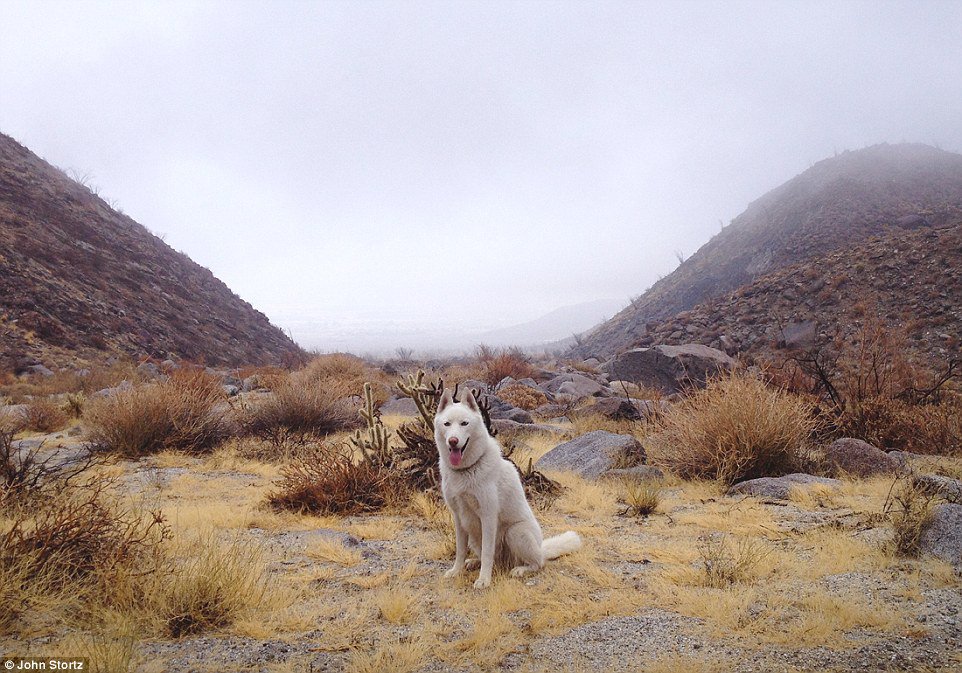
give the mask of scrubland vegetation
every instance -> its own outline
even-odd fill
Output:
[[[319,666],[348,671],[489,670],[688,670],[844,670],[890,657],[886,643],[897,642],[897,669],[928,670],[946,666],[944,608],[958,609],[959,570],[920,551],[920,540],[940,497],[914,484],[910,475],[842,476],[841,486],[798,489],[784,502],[726,494],[728,485],[755,477],[825,472],[820,449],[837,436],[850,436],[930,455],[932,471],[962,477],[962,435],[956,378],[891,363],[892,345],[879,340],[826,364],[818,353],[800,354],[793,370],[738,371],[671,401],[666,411],[633,421],[598,414],[591,399],[555,401],[571,422],[539,425],[500,438],[523,476],[546,535],[574,528],[586,541],[583,549],[522,582],[499,573],[490,591],[476,592],[469,574],[454,581],[440,578],[454,554],[453,528],[430,474],[436,463],[428,417],[381,416],[375,409],[391,397],[413,395],[419,409],[433,402],[436,381],[478,380],[512,406],[533,412],[548,402],[546,394],[515,382],[547,368],[589,372],[560,363],[533,363],[519,352],[482,350],[476,360],[432,367],[419,378],[412,363],[370,363],[347,355],[319,356],[298,370],[263,369],[240,372],[254,390],[230,397],[213,373],[185,366],[145,380],[131,367],[89,374],[112,394],[73,379],[9,381],[1,393],[27,404],[26,416],[3,428],[0,462],[0,650],[28,656],[87,655],[99,671],[224,670],[300,671]],[[566,472],[542,474],[531,466],[558,443],[598,428],[635,436],[664,477],[652,480],[588,480]],[[77,415],[91,457],[65,461],[48,446],[17,451],[14,441],[69,427]],[[901,424],[912,417],[911,437]]]

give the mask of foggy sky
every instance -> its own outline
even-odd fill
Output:
[[[677,265],[676,251],[689,255],[753,200],[825,156],[881,142],[921,141],[959,152],[962,145],[962,2],[570,3],[336,2],[66,3],[5,1],[0,12],[0,129],[52,163],[88,175],[102,196],[203,265],[306,345],[326,347],[308,334],[311,321],[345,329],[484,329],[523,321],[568,304],[634,296]]]

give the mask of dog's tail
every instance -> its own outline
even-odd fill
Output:
[[[546,560],[554,559],[562,555],[576,551],[580,549],[582,545],[581,537],[574,531],[569,531],[562,534],[546,539],[542,543],[542,551]]]

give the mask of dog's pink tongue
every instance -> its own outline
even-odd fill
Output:
[[[449,456],[451,464],[456,467],[460,465],[462,458],[462,451],[459,449],[455,449],[450,451]]]

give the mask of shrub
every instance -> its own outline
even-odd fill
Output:
[[[277,490],[268,496],[268,503],[276,508],[300,512],[323,513],[354,513],[375,511],[400,502],[406,490],[402,479],[393,470],[364,460],[355,461],[348,447],[317,445],[282,469],[282,477]]]
[[[893,528],[892,551],[899,556],[917,557],[921,550],[921,537],[931,522],[935,504],[939,495],[930,491],[908,479],[895,484],[886,500],[883,510],[891,522]]]
[[[841,413],[837,421],[837,433],[841,436],[854,437],[868,442],[876,446],[926,454],[959,455],[962,451],[962,405],[955,399],[944,400],[941,404],[915,405],[898,399],[882,397],[874,397],[851,404]]]
[[[227,408],[223,405],[224,394],[218,381],[200,370],[181,369],[173,372],[167,381],[137,386],[90,402],[84,415],[90,440],[97,449],[131,457],[145,456],[167,449],[201,452],[210,450],[229,435],[230,427]]]
[[[702,567],[702,583],[709,588],[723,589],[733,584],[747,582],[753,579],[756,567],[769,554],[760,541],[749,538],[741,538],[732,543],[726,535],[715,536],[709,535],[702,538],[699,545]]]
[[[71,612],[92,607],[86,603],[107,601],[119,579],[135,571],[141,580],[154,570],[155,552],[168,535],[168,529],[159,513],[144,514],[115,502],[108,493],[111,483],[102,476],[87,470],[92,462],[73,469],[33,462],[21,472],[40,478],[22,480],[17,488],[5,488],[0,510],[0,634],[21,625],[35,607],[60,603],[73,604]]]
[[[534,371],[527,358],[522,352],[516,349],[508,349],[492,356],[485,351],[481,351],[480,359],[483,366],[482,380],[490,386],[494,386],[507,377],[518,379],[530,377]]]
[[[26,428],[33,431],[47,433],[59,430],[66,426],[68,420],[67,416],[61,408],[49,399],[35,399],[28,404],[25,411]]]
[[[155,577],[147,593],[147,608],[160,619],[164,633],[170,637],[177,638],[207,630],[226,626],[238,619],[250,608],[264,602],[269,588],[268,577],[259,548],[253,543],[234,537],[226,544],[209,534],[181,543],[181,548],[176,550],[170,577]]]
[[[512,405],[526,410],[531,410],[547,403],[547,399],[544,394],[527,386],[520,384],[512,384],[498,390],[497,396]]]
[[[805,457],[804,448],[815,428],[811,405],[802,398],[767,386],[764,382],[745,374],[732,374],[709,383],[708,388],[696,392],[665,414],[662,422],[664,430],[648,438],[648,454],[651,459],[683,477],[718,479],[729,483],[758,477],[783,475],[798,470]]]
[[[624,501],[626,508],[621,512],[621,516],[647,517],[656,512],[660,501],[660,489],[658,483],[646,480],[641,481],[626,479],[624,483]]]
[[[254,404],[245,414],[244,425],[246,433],[278,442],[292,435],[324,435],[359,426],[359,421],[356,410],[344,399],[345,389],[335,384],[323,384],[299,373],[293,375],[270,395]]]

